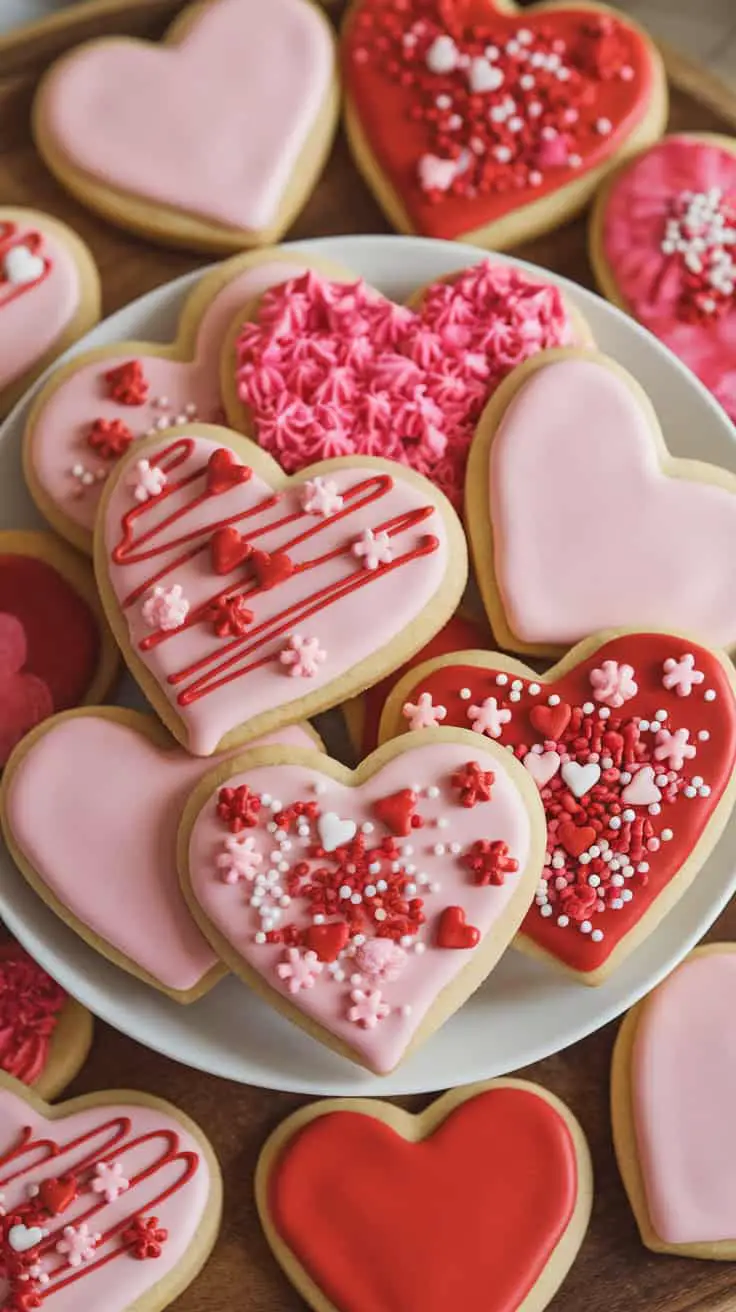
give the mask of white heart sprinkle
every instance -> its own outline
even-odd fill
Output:
[[[17,245],[7,252],[3,259],[3,273],[5,278],[14,285],[25,285],[36,281],[44,274],[45,264],[43,258],[31,251],[27,246]]]
[[[8,1242],[13,1250],[20,1253],[25,1252],[35,1247],[46,1237],[48,1232],[38,1227],[27,1227],[23,1224],[16,1224],[9,1229],[8,1236]]]
[[[554,776],[560,768],[561,758],[556,751],[550,750],[543,753],[528,752],[522,762],[540,789],[543,788]]]
[[[352,840],[357,832],[357,824],[351,820],[343,820],[335,813],[329,812],[319,816],[317,826],[321,845],[326,852],[332,852],[342,845]]]
[[[621,795],[621,801],[628,805],[649,805],[658,802],[662,795],[660,789],[654,782],[655,774],[653,767],[646,765],[640,768]]]
[[[567,762],[562,766],[561,774],[565,783],[576,798],[581,798],[598,782],[601,772],[600,766],[594,763],[590,763],[584,766],[576,762]]]
[[[474,58],[471,63],[468,76],[469,85],[471,92],[477,94],[497,90],[504,82],[504,73],[483,57],[479,56]]]

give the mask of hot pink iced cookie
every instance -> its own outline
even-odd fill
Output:
[[[195,424],[168,439],[150,439],[132,451],[111,477],[98,516],[95,541],[96,574],[110,623],[132,671],[175,736],[195,755],[209,755],[332,706],[377,681],[425,643],[454,610],[466,580],[465,541],[457,518],[440,492],[416,473],[389,462],[360,458],[322,462],[289,479],[258,446],[222,428]]]
[[[639,320],[690,367],[736,422],[736,139],[714,135],[684,134],[663,139],[614,176],[600,195],[591,218],[590,239],[591,257],[599,284],[606,295]]]
[[[220,1222],[222,1183],[213,1151],[198,1126],[169,1103],[137,1092],[94,1093],[51,1108],[12,1078],[0,1073],[0,1183],[3,1195],[3,1214],[0,1226],[0,1287],[5,1307],[22,1310],[47,1306],[57,1312],[158,1312],[171,1304],[200,1271],[214,1244]]]
[[[354,773],[329,758],[292,748],[248,750],[202,779],[186,806],[178,839],[184,892],[195,916],[223,959],[273,1005],[330,1047],[381,1075],[389,1072],[458,1008],[488,974],[513,935],[534,894],[542,866],[544,822],[536,784],[513,756],[466,731],[435,729],[394,741],[377,750]]]
[[[90,251],[77,235],[56,219],[37,211],[0,207],[0,417],[8,411],[25,389],[57,355],[95,324],[99,316],[100,294],[98,273]]]
[[[52,171],[73,194],[115,223],[172,244],[211,250],[232,251],[276,241],[302,207],[324,163],[337,122],[337,86],[334,38],[329,23],[312,0],[210,0],[188,6],[171,27],[162,45],[127,39],[104,39],[86,43],[57,62],[43,80],[34,107],[34,131],[38,147]]]

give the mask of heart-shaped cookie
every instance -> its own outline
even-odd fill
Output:
[[[338,117],[335,45],[331,27],[317,6],[306,0],[211,0],[189,5],[170,28],[163,46],[121,38],[88,42],[59,60],[42,81],[34,107],[34,134],[40,152],[63,185],[87,205],[115,223],[163,241],[206,250],[234,251],[275,241],[298,215],[327,157]]]
[[[365,688],[412,654],[453,613],[466,579],[466,550],[460,523],[440,492],[415,473],[388,462],[363,458],[322,462],[290,480],[256,445],[222,428],[196,424],[136,447],[109,479],[96,526],[95,559],[97,577],[112,628],[135,677],[173,733],[196,755],[208,755],[320,711]],[[243,562],[225,576],[218,547],[223,532],[239,534],[245,544]],[[226,452],[239,477],[223,492],[216,464]]]
[[[215,1155],[198,1126],[169,1103],[137,1092],[96,1093],[51,1108],[9,1076],[0,1075],[0,1163],[3,1185],[3,1216],[0,1228],[0,1289],[6,1307],[26,1312],[48,1303],[60,1312],[135,1312],[140,1308],[155,1312],[169,1306],[196,1276],[213,1248],[220,1222],[222,1185]]]
[[[386,214],[399,230],[470,241],[499,249],[547,230],[584,206],[605,173],[621,158],[657,140],[666,123],[667,95],[661,60],[646,33],[620,16],[592,4],[564,6],[542,4],[520,11],[507,0],[354,0],[341,37],[349,137],[356,160]]]
[[[225,962],[273,1005],[322,1042],[379,1074],[386,1074],[448,1018],[489,974],[530,905],[542,866],[544,822],[536,787],[511,756],[465,732],[439,730],[386,744],[352,772],[334,760],[295,748],[256,748],[211,771],[196,788],[185,809],[179,834],[179,867],[189,907]],[[454,933],[446,934],[448,911]],[[473,933],[458,935],[460,924]]]
[[[294,276],[308,266],[338,278],[340,270],[326,262],[273,251],[235,256],[204,276],[184,302],[175,341],[170,345],[133,341],[88,351],[56,370],[33,403],[24,432],[24,469],[26,481],[40,511],[59,533],[79,549],[91,554],[94,523],[102,486],[114,464],[137,439],[195,418],[205,422],[219,422],[223,413],[219,377],[221,348],[234,314],[273,283]]]
[[[598,283],[607,297],[638,319],[690,367],[736,421],[736,367],[734,363],[733,340],[736,317],[736,269],[732,255],[736,232],[736,141],[731,137],[708,134],[681,134],[665,138],[612,177],[598,195],[590,222],[590,255]]]
[[[736,598],[732,563],[736,555],[736,476],[713,465],[670,457],[649,399],[634,379],[605,355],[550,351],[526,363],[504,382],[484,413],[471,449],[466,480],[466,517],[479,586],[494,633],[500,646],[536,654],[556,654],[595,630],[616,627],[694,632],[713,647],[736,647]],[[607,517],[625,507],[626,534],[612,530]]]
[[[0,1069],[35,1089],[40,1096],[48,1099],[57,1096],[75,1077],[84,1063],[92,1041],[93,1023],[90,1012],[70,996],[14,940],[0,942]]]
[[[390,695],[381,724],[381,737],[433,723],[463,726],[513,749],[539,787],[548,822],[546,868],[535,901],[524,922],[518,944],[559,962],[585,983],[599,984],[657,924],[690,884],[723,831],[736,795],[736,679],[729,659],[683,637],[661,633],[601,634],[582,643],[543,676],[498,652],[464,652],[440,658],[408,673]]]
[[[194,924],[180,893],[176,868],[175,837],[184,801],[204,772],[203,762],[174,747],[153,717],[119,708],[96,708],[57,717],[26,739],[9,764],[0,795],[3,828],[8,846],[18,867],[45,902],[88,943],[118,965],[184,1004],[204,994],[222,975],[217,958]],[[296,725],[277,734],[276,741],[314,747],[314,736]],[[101,862],[106,873],[100,878]]]
[[[566,303],[560,290],[512,264],[485,260],[420,289],[408,305],[398,305],[360,281],[337,280],[309,272],[265,291],[234,323],[223,352],[222,393],[230,425],[256,439],[290,474],[319,459],[364,454],[399,460],[433,481],[460,508],[469,446],[486,402],[510,371],[540,350],[573,345],[588,346],[593,341],[582,315]]]
[[[33,210],[0,207],[0,417],[8,411],[30,383],[63,351],[97,322],[100,311],[100,290],[97,269],[90,251],[78,236],[64,224],[48,215]]]
[[[542,1312],[571,1267],[588,1225],[592,1199],[592,1175],[588,1146],[578,1123],[564,1104],[541,1087],[520,1080],[498,1080],[449,1092],[416,1116],[387,1103],[363,1099],[327,1100],[304,1107],[280,1125],[263,1148],[256,1172],[256,1197],[260,1218],[272,1251],[288,1277],[312,1308],[359,1312],[446,1312],[450,1307],[498,1312]]]
[[[736,1060],[730,1036],[736,992],[736,945],[716,942],[697,949],[623,1021],[614,1050],[611,1083],[612,1120],[616,1154],[626,1190],[644,1243],[654,1251],[721,1260],[736,1260],[736,1186],[731,1165],[736,1158],[733,1106],[736,1089]]]
[[[54,712],[104,699],[117,673],[119,661],[102,610],[90,567],[65,545],[46,533],[10,531],[0,532],[0,769],[24,734]]]

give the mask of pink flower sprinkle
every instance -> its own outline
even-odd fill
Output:
[[[305,483],[302,501],[302,508],[306,513],[319,515],[326,517],[336,514],[343,508],[344,498],[339,492],[334,481],[318,476]]]
[[[259,868],[263,862],[263,855],[256,850],[256,840],[252,836],[242,837],[231,835],[224,840],[224,851],[217,858],[216,863],[222,881],[228,884],[234,884],[242,880],[254,881]]]
[[[86,1223],[82,1223],[77,1228],[71,1225],[64,1227],[62,1234],[64,1236],[56,1243],[56,1251],[66,1257],[69,1266],[76,1268],[94,1258],[96,1245],[101,1241],[101,1233],[91,1233]]]
[[[683,767],[685,760],[696,756],[696,747],[689,743],[689,733],[687,729],[681,728],[671,732],[663,728],[656,734],[654,756],[658,760],[666,760],[672,769],[679,770]]]
[[[364,568],[374,572],[383,564],[389,564],[393,559],[393,551],[391,546],[389,534],[383,530],[375,533],[372,529],[366,528],[360,538],[353,543],[351,550],[354,556],[362,561]]]
[[[405,966],[407,959],[407,953],[389,938],[371,938],[357,948],[355,961],[360,973],[379,984],[385,984],[393,982],[398,978]]]
[[[669,657],[664,663],[664,673],[662,681],[664,688],[670,691],[674,690],[680,698],[691,695],[693,687],[704,682],[705,674],[695,668],[695,657],[691,654],[685,654],[678,660]]]
[[[142,618],[149,627],[168,632],[181,627],[188,615],[190,606],[181,586],[176,584],[169,588],[159,585],[155,587],[142,606]]]
[[[127,481],[129,486],[132,490],[134,499],[139,503],[143,503],[160,495],[167,483],[167,475],[159,466],[153,465],[145,458],[137,461]]]
[[[513,716],[509,709],[499,709],[497,701],[494,697],[488,697],[479,706],[473,705],[468,708],[467,715],[473,731],[480,734],[485,734],[494,739],[501,737],[503,725],[509,722]]]
[[[627,664],[620,664],[613,660],[605,660],[600,668],[591,670],[589,677],[595,700],[613,708],[619,708],[638,693],[638,686],[634,679],[634,668]]]
[[[446,718],[447,710],[443,705],[433,705],[431,694],[423,693],[419,695],[417,704],[406,702],[402,708],[402,716],[408,720],[410,730],[435,727]]]
[[[316,637],[304,637],[298,634],[294,634],[289,637],[288,642],[279,654],[279,660],[281,664],[288,667],[288,673],[293,677],[304,677],[311,678],[318,674],[320,665],[327,659],[327,654]]]
[[[352,1023],[360,1025],[363,1029],[372,1029],[390,1013],[390,1006],[383,1001],[381,990],[376,989],[365,991],[355,988],[350,994],[351,1001],[354,1005],[348,1010],[348,1018]]]
[[[111,1162],[98,1162],[95,1167],[95,1176],[92,1181],[91,1187],[93,1192],[104,1194],[106,1202],[110,1203],[129,1188],[129,1180],[123,1176],[122,1164],[118,1161]]]
[[[277,973],[280,979],[284,981],[288,992],[295,995],[303,989],[311,989],[324,968],[316,953],[310,950],[303,953],[297,948],[288,948],[285,954],[285,959],[277,965]]]

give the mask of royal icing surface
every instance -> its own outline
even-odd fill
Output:
[[[457,507],[461,507],[467,453],[474,430],[487,401],[507,372],[541,349],[574,344],[576,336],[559,289],[528,278],[520,269],[486,260],[426,289],[418,310],[395,304],[361,282],[345,285],[310,272],[272,289],[260,302],[255,320],[244,325],[236,344],[238,394],[248,408],[255,438],[290,473],[320,459],[356,454],[383,456],[409,465],[433,480]]]
[[[56,70],[43,89],[43,113],[53,145],[71,164],[106,185],[231,228],[259,231],[275,222],[300,155],[331,88],[334,75],[332,42],[327,24],[314,5],[301,0],[219,0],[203,9],[180,42],[170,46],[109,40],[83,48]]]
[[[79,306],[81,291],[79,271],[68,246],[52,231],[45,232],[34,216],[34,225],[6,221],[0,216],[0,390],[26,373],[61,336],[72,320]]]
[[[656,1234],[668,1244],[683,1244],[732,1240],[736,1237],[736,1182],[730,1164],[736,1156],[736,1133],[733,1110],[736,1081],[736,1045],[733,1039],[733,1008],[736,997],[736,955],[725,952],[695,956],[686,961],[648,997],[639,1015],[631,1060],[631,1091],[638,1156],[644,1183],[649,1215]]]
[[[726,487],[665,475],[647,417],[626,381],[598,362],[575,358],[548,365],[532,375],[510,403],[492,442],[488,474],[489,497],[494,534],[494,571],[510,628],[523,642],[568,645],[599,629],[616,626],[678,628],[697,633],[714,646],[730,647],[736,643],[736,603],[731,562],[736,554],[736,495]],[[626,533],[619,533],[613,524],[625,506]]]
[[[172,1274],[194,1240],[208,1201],[211,1179],[198,1142],[162,1109],[110,1103],[49,1122],[8,1089],[0,1089],[0,1190],[3,1210],[0,1222],[0,1296],[9,1312],[27,1312],[40,1306],[62,1312],[127,1312],[161,1280]]]
[[[602,227],[602,250],[617,288],[632,313],[690,366],[726,409],[732,419],[736,420],[736,310],[734,248],[736,241],[736,154],[714,144],[686,137],[669,137],[646,152],[617,178],[608,195]]]
[[[127,620],[131,644],[183,720],[193,753],[209,755],[225,733],[267,709],[286,705],[326,685],[383,649],[434,597],[449,565],[445,524],[424,489],[372,468],[337,468],[324,478],[293,480],[278,495],[228,451],[201,437],[184,437],[156,449],[115,484],[107,506],[104,532],[111,586]],[[190,609],[180,628],[151,627],[142,612],[155,587],[167,593],[180,586]],[[325,656],[302,671],[280,659],[295,637],[317,641]],[[374,568],[353,555],[353,546],[369,531],[385,536],[390,557]],[[167,480],[158,496],[146,491],[152,466]]]
[[[13,748],[24,734],[55,711],[65,710],[83,701],[96,672],[100,650],[100,634],[96,619],[86,603],[54,568],[42,560],[14,554],[0,554],[0,765],[4,764]]]
[[[109,356],[83,365],[65,378],[36,416],[30,436],[33,471],[42,488],[71,522],[91,531],[104,482],[119,456],[123,456],[134,440],[186,421],[219,422],[223,418],[219,380],[220,352],[224,336],[238,308],[276,282],[299,274],[298,266],[275,261],[245,270],[215,296],[199,323],[194,361],[171,360],[157,356]]]
[[[643,633],[619,637],[604,644],[559,679],[544,683],[492,669],[452,664],[429,674],[408,694],[403,716],[407,727],[416,727],[414,709],[422,697],[424,720],[468,728],[512,748],[538,784],[548,820],[546,867],[532,908],[523,922],[522,933],[579,972],[598,969],[682,867],[703,833],[729,781],[736,759],[736,705],[723,665],[705,649],[681,638]]]
[[[350,99],[371,150],[418,232],[449,239],[488,225],[513,210],[536,201],[610,159],[644,116],[653,90],[653,64],[643,38],[617,16],[570,7],[536,15],[502,12],[489,0],[359,0],[343,38],[343,69]]]
[[[162,750],[133,728],[102,717],[83,716],[58,723],[41,737],[20,763],[6,795],[6,817],[16,843],[49,890],[76,918],[171,990],[193,989],[218,960],[189,914],[180,890],[176,864],[176,834],[184,802],[205,770],[203,763],[179,749]],[[313,747],[313,740],[296,725],[266,740]]]
[[[333,1112],[314,1119],[288,1143],[269,1174],[268,1212],[278,1235],[331,1304],[348,1312],[404,1312],[410,1308],[442,1312],[451,1307],[506,1312],[519,1308],[541,1274],[571,1220],[577,1196],[578,1172],[571,1134],[560,1114],[531,1090],[498,1087],[463,1102],[427,1139],[411,1144],[378,1119],[353,1112]]]
[[[59,1015],[67,1000],[67,994],[17,943],[0,943],[0,1069],[28,1084],[34,1083],[43,1074]]]
[[[530,851],[530,819],[515,784],[492,754],[454,742],[407,750],[357,789],[340,784],[307,766],[260,766],[234,777],[203,806],[190,837],[189,868],[192,891],[212,924],[273,989],[352,1048],[372,1069],[384,1074],[395,1066],[442,989],[451,984],[468,961],[469,952],[498,924],[516,890]]]

